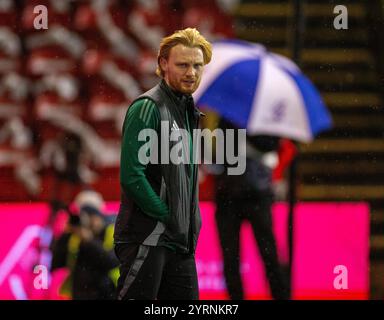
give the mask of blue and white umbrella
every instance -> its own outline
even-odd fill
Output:
[[[199,89],[193,94],[197,105],[209,107],[240,128],[246,128],[249,134],[265,134],[289,138],[302,142],[310,142],[320,132],[331,128],[332,122],[331,117],[318,91],[310,81],[293,62],[282,56],[269,52],[261,45],[235,40],[214,42],[212,61],[205,68],[202,80]]]

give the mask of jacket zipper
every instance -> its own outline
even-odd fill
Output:
[[[193,182],[194,182],[191,195],[192,200],[191,203],[190,223],[189,234],[189,250],[188,250],[190,254],[193,254],[194,250],[193,235],[195,231],[194,228],[195,213],[196,199],[195,195],[196,187],[197,182],[198,168],[195,168],[193,163],[192,162],[193,174]],[[204,115],[203,113],[198,110],[198,109],[194,108],[194,114],[195,128],[197,129],[199,125],[200,116]],[[192,151],[192,153],[194,159],[194,155]],[[193,143],[192,146],[193,148]]]

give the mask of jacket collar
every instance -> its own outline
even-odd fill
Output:
[[[184,94],[175,90],[174,90],[168,85],[164,79],[162,79],[160,83],[160,87],[170,95],[175,101],[176,102],[184,104],[188,107],[192,108],[197,116],[205,116],[205,114],[201,112],[198,108],[196,108],[194,101],[193,96],[189,94]]]
[[[179,102],[182,102],[183,98],[184,99],[192,98],[193,99],[191,95],[186,95],[173,89],[168,85],[164,79],[162,79],[160,85],[160,87],[168,93],[171,97],[175,99]]]

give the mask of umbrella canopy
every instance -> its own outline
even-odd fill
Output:
[[[211,108],[225,118],[241,128],[246,128],[249,134],[265,134],[289,138],[302,142],[310,142],[320,132],[331,128],[332,122],[331,117],[318,91],[310,81],[291,60],[279,55],[269,52],[262,45],[236,40],[227,40],[213,43],[213,54],[211,63],[207,65],[199,88],[193,95],[197,105]]]

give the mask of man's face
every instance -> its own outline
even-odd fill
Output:
[[[169,55],[168,60],[161,58],[160,65],[164,73],[164,79],[171,88],[184,94],[191,94],[196,91],[200,83],[204,65],[204,60],[202,50],[196,47],[193,48],[187,47],[181,44],[178,44],[171,49]]]
[[[90,227],[92,231],[93,231],[95,235],[98,235],[103,229],[104,225],[104,221],[103,217],[96,215],[92,215],[90,219]]]

